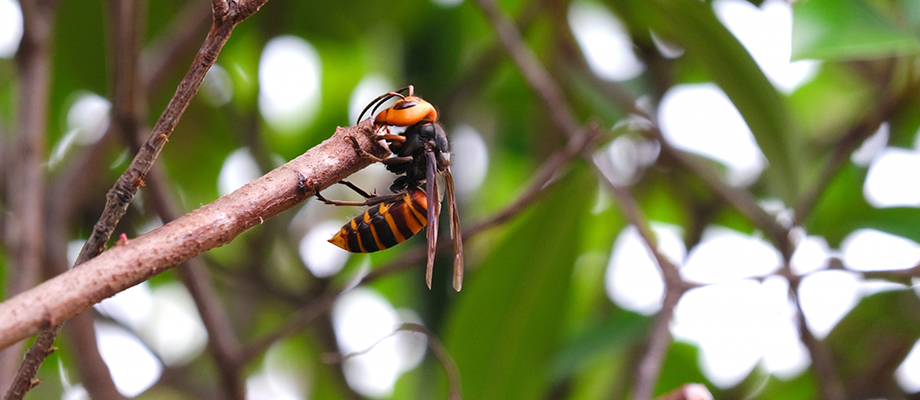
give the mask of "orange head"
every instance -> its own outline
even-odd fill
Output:
[[[418,97],[414,96],[408,96],[397,101],[390,107],[380,112],[375,119],[375,124],[382,125],[409,126],[421,122],[435,122],[438,116],[436,110],[433,105]]]
[[[419,97],[414,96],[414,87],[411,85],[394,92],[389,92],[378,97],[368,104],[359,116],[358,121],[370,110],[372,115],[384,103],[392,98],[400,98],[394,104],[380,112],[374,120],[376,125],[410,126],[420,122],[436,122],[438,115],[437,111],[434,106]],[[404,96],[402,92],[408,92]]]

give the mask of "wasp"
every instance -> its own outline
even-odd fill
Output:
[[[433,266],[436,249],[441,196],[438,179],[443,179],[450,217],[450,230],[454,245],[454,267],[453,288],[460,292],[463,276],[462,241],[450,165],[449,145],[445,131],[438,121],[438,113],[434,106],[413,94],[415,89],[411,86],[379,96],[366,106],[359,116],[358,121],[371,109],[371,116],[386,102],[393,98],[397,99],[391,106],[380,111],[373,119],[378,139],[385,141],[393,154],[390,158],[381,159],[364,152],[354,143],[356,151],[383,164],[397,176],[390,189],[393,194],[382,195],[370,194],[347,181],[341,182],[365,198],[363,202],[346,202],[325,199],[317,190],[316,197],[327,204],[361,206],[373,206],[344,225],[329,242],[350,252],[367,253],[386,249],[403,242],[426,227],[428,244],[426,276],[426,284],[431,288]]]

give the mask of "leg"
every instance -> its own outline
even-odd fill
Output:
[[[351,202],[334,200],[330,200],[321,195],[320,191],[316,191],[314,195],[315,195],[317,199],[327,204],[339,206],[361,206],[365,205],[366,201],[362,202]]]
[[[393,200],[400,197],[405,193],[400,193],[384,195],[373,196],[365,199],[365,201],[356,202],[333,200],[328,199],[322,196],[318,190],[315,194],[318,200],[322,201],[327,204],[338,206],[371,206]]]
[[[413,161],[413,157],[409,156],[406,156],[402,157],[393,157],[381,160],[380,162],[385,165],[403,164],[412,162]]]
[[[365,197],[365,201],[357,202],[340,201],[336,200],[330,200],[321,195],[320,190],[317,189],[315,184],[310,182],[304,175],[297,170],[298,183],[296,189],[298,192],[304,194],[312,191],[317,198],[327,204],[341,206],[370,206],[393,200],[403,195],[403,193],[384,195],[372,195],[359,188],[355,185],[347,181],[341,181],[339,182],[351,188],[360,194]]]
[[[370,194],[348,181],[342,180],[337,183],[342,184],[348,187],[366,199],[368,199],[377,196],[374,194]]]

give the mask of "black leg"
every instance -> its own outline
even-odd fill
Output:
[[[409,156],[406,156],[402,157],[393,157],[381,160],[380,162],[385,165],[403,164],[412,162],[413,161],[413,157]]]
[[[378,195],[367,198],[363,201],[354,202],[350,201],[330,200],[321,195],[318,190],[315,194],[317,199],[327,204],[338,206],[370,206],[394,200],[404,195],[404,193],[400,193],[384,195]]]
[[[348,187],[366,199],[371,198],[376,196],[376,194],[370,194],[348,181],[342,180],[337,183],[342,184]]]

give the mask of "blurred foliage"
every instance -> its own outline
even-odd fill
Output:
[[[898,290],[875,294],[867,297],[841,321],[826,339],[834,352],[834,358],[838,360],[837,369],[847,388],[847,392],[854,397],[893,397],[894,372],[920,337],[920,301],[913,290]]]
[[[331,135],[336,126],[349,125],[348,104],[352,91],[365,76],[382,75],[398,88],[412,83],[420,95],[439,107],[447,131],[465,123],[482,133],[490,154],[487,180],[475,194],[459,199],[464,227],[503,209],[528,188],[533,172],[565,141],[539,100],[496,41],[494,32],[474,2],[445,7],[426,0],[312,2],[273,0],[236,29],[217,61],[233,80],[232,102],[217,107],[198,96],[187,110],[158,161],[186,212],[217,199],[217,178],[226,156],[236,149],[249,146],[263,171],[298,155]],[[912,147],[920,121],[917,58],[920,48],[920,7],[915,0],[808,0],[795,3],[792,58],[824,61],[815,78],[787,96],[776,91],[744,48],[717,19],[708,0],[633,0],[600,2],[622,21],[648,71],[627,83],[600,82],[585,66],[564,15],[568,0],[502,0],[499,6],[517,20],[526,40],[560,85],[581,122],[594,121],[612,128],[628,115],[608,89],[612,85],[655,106],[666,89],[682,83],[715,82],[728,95],[748,124],[770,165],[750,190],[758,200],[781,199],[788,208],[813,188],[818,190],[815,206],[802,222],[807,234],[822,236],[835,248],[853,230],[872,227],[920,242],[920,213],[914,208],[873,208],[862,196],[867,168],[846,160],[826,183],[820,173],[847,133],[885,111],[893,146]],[[614,240],[627,223],[589,165],[579,160],[564,167],[539,200],[508,223],[466,241],[468,279],[461,294],[450,291],[445,259],[438,262],[433,292],[423,286],[423,266],[379,280],[370,285],[398,307],[413,308],[444,343],[460,370],[465,399],[569,399],[628,398],[653,319],[623,310],[609,300],[602,285]],[[342,284],[368,259],[375,267],[425,245],[422,238],[370,257],[353,257],[341,275],[327,280],[312,277],[300,262],[290,223],[296,212],[292,210],[204,256],[239,340],[248,344],[279,328],[327,286]],[[913,291],[893,291],[865,297],[826,340],[846,388],[867,396],[903,396],[891,375],[920,335],[920,305]],[[101,0],[61,1],[54,26],[52,83],[47,138],[49,151],[67,132],[67,112],[77,92],[86,91],[112,98],[109,5]],[[265,42],[280,35],[295,35],[314,45],[322,60],[320,109],[315,118],[296,134],[276,131],[258,114],[258,62]],[[701,178],[664,155],[629,187],[650,219],[683,227],[688,248],[698,244],[701,229],[714,224],[752,233],[762,230],[723,200]],[[670,345],[654,394],[663,394],[687,382],[703,382],[720,398],[801,399],[819,398],[821,384],[811,368],[796,378],[780,379],[757,369],[735,388],[719,389],[705,379],[694,345],[674,342]],[[322,362],[325,354],[336,351],[330,323],[325,318],[271,349],[307,385],[310,399],[353,397],[338,365]],[[130,161],[130,147],[118,141],[87,173],[95,177],[82,188],[72,239],[86,238],[100,213],[106,191]],[[189,365],[176,367],[140,399],[213,398],[220,383],[207,352]],[[142,125],[151,127],[173,93],[208,28],[203,24],[196,43],[171,43],[183,48],[181,57],[148,92]],[[443,369],[429,353],[422,365],[399,378],[393,398],[444,398],[447,392]],[[39,373],[44,383],[32,393],[33,398],[56,398],[63,387],[80,379],[66,338]],[[172,24],[191,1],[162,0],[145,2],[143,45],[148,48],[173,30]],[[8,137],[16,128],[18,78],[14,60],[0,60],[0,128]],[[133,236],[152,219],[141,195],[116,232]],[[651,31],[684,49],[684,56],[670,60],[657,53]],[[48,172],[52,182],[71,167],[83,148],[76,148]],[[625,131],[613,128],[601,138],[601,147]],[[257,372],[267,355],[243,368],[248,375]],[[177,280],[175,271],[156,279]]]

